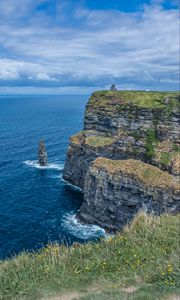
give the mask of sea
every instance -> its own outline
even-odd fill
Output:
[[[70,136],[82,129],[84,110],[89,96],[32,96],[14,95],[12,96],[0,96],[0,259],[10,258],[24,251],[36,251],[44,247],[50,243],[56,243],[70,245],[73,243],[85,243],[91,241],[96,240],[105,235],[104,230],[94,225],[83,225],[78,222],[76,218],[76,213],[83,201],[83,195],[81,191],[67,182],[63,180],[62,175],[64,165]],[[38,146],[40,140],[44,140],[48,154],[48,166],[43,168],[38,165],[37,157]]]

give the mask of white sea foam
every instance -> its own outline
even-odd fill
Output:
[[[50,169],[62,171],[64,167],[64,164],[58,164],[52,163],[48,163],[47,166],[40,166],[37,160],[27,160],[23,162],[27,165],[27,166],[39,169]]]
[[[70,187],[74,190],[82,192],[82,189],[79,187],[70,183],[67,181],[61,176],[63,176],[61,173],[59,177],[62,182],[64,182],[64,184]]]
[[[60,179],[61,181],[61,174],[57,174],[59,175],[49,175],[49,178],[54,179]]]
[[[95,225],[84,225],[78,222],[78,221],[75,214],[73,213],[69,213],[65,215],[62,221],[62,225],[68,232],[74,236],[84,240],[87,240],[100,237],[105,237],[107,236],[105,230]]]

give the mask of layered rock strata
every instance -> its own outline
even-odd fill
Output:
[[[175,181],[172,185],[177,183],[180,171],[179,130],[179,102],[180,98],[178,93],[126,91],[101,91],[93,93],[86,107],[83,130],[70,138],[70,143],[68,148],[63,177],[64,179],[81,188],[84,192],[84,202],[80,211],[79,216],[83,221],[91,223],[96,223],[110,230],[116,231],[129,221],[138,210],[143,208],[148,211],[153,211],[158,214],[166,211],[175,212],[179,210],[177,198],[177,186],[174,191],[171,186],[167,191],[166,187],[150,186],[147,181],[145,185],[139,178],[135,179],[133,173],[122,174],[120,167],[116,167],[116,172],[112,174],[108,169],[103,169],[103,163],[107,162],[123,166],[119,161],[129,162],[126,168],[129,168],[129,163],[133,161],[140,173],[143,162],[149,164],[150,170],[156,173],[158,169],[160,178],[169,178],[170,182]],[[99,157],[101,157],[101,167],[100,164]],[[158,198],[154,201],[154,195]],[[168,179],[164,181],[168,184]]]
[[[84,196],[84,201],[78,215],[80,220],[93,224],[97,224],[108,231],[115,232],[119,230],[133,219],[134,215],[141,210],[159,215],[162,213],[175,213],[180,211],[180,184],[174,181],[173,176],[163,171],[156,167],[137,160],[117,160],[117,161],[104,158],[97,158],[91,165],[85,177]]]
[[[177,93],[149,92],[106,92],[95,92],[91,97],[86,107],[84,122],[84,130],[71,138],[64,170],[64,178],[83,189],[85,175],[92,161],[99,156],[114,159],[129,159],[127,158],[139,159],[157,166],[163,170],[167,171],[178,177],[180,169],[179,162],[180,157],[179,146],[180,142],[179,137],[179,96]]]

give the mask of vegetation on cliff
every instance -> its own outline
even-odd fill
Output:
[[[179,137],[179,115],[178,111],[180,95],[176,92],[157,92],[135,91],[98,91],[93,93],[88,102],[86,107],[84,119],[84,126],[81,132],[71,137],[71,141],[68,150],[63,176],[67,180],[83,189],[85,175],[91,163],[99,156],[118,160],[131,158],[143,161],[155,165],[164,171],[167,171],[177,177],[180,171],[179,164],[179,153],[178,149]]]
[[[76,134],[71,137],[71,142],[75,143],[76,144],[82,144],[87,145],[91,147],[102,147],[111,145],[115,140],[115,138],[111,135],[105,134],[107,135],[97,134],[99,133],[94,131],[88,130],[83,130]]]
[[[166,167],[170,166],[172,169],[173,167],[174,173],[180,174],[180,148],[178,144],[170,142],[169,140],[165,140],[167,141],[158,142],[158,143],[155,149],[155,157],[156,161],[162,164],[162,166]]]
[[[96,243],[89,243],[84,245],[76,244],[69,248],[64,246],[50,245],[37,253],[24,253],[10,260],[0,262],[0,300],[18,300],[53,299],[52,296],[57,295],[65,295],[63,299],[73,299],[73,298],[90,300],[94,299],[99,300],[121,300],[119,299],[148,300],[167,299],[168,295],[174,295],[180,292],[179,282],[180,276],[178,261],[179,261],[179,216],[166,216],[156,217],[150,216],[140,213],[133,221],[121,234]]]
[[[94,167],[100,169],[106,169],[108,173],[112,174],[115,173],[122,174],[124,177],[127,176],[130,178],[135,178],[145,185],[160,188],[164,190],[169,189],[171,189],[175,191],[180,191],[180,184],[175,181],[173,176],[166,172],[164,172],[157,167],[154,166],[143,162],[139,160],[127,159],[129,160],[113,160],[105,158],[99,157],[93,162],[92,167]]]
[[[93,93],[91,97],[88,105],[102,108],[107,109],[111,108],[112,109],[118,109],[119,105],[125,108],[129,105],[136,106],[140,108],[159,109],[166,109],[168,113],[174,108],[179,106],[179,93],[175,92],[170,92],[140,91],[98,91]]]
[[[156,138],[156,133],[154,129],[148,129],[146,135],[147,135],[146,138],[146,143],[145,145],[147,158],[152,159],[155,155],[155,151],[158,141],[157,136]]]

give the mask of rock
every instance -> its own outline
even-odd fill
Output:
[[[177,191],[172,180],[176,175],[176,184],[178,181],[178,177],[180,173],[179,156],[179,97],[178,93],[168,93],[166,96],[164,92],[104,91],[100,91],[92,94],[86,106],[83,131],[71,137],[64,168],[63,174],[63,178],[73,184],[81,188],[84,192],[84,201],[79,214],[80,220],[88,223],[97,224],[105,228],[110,231],[114,231],[118,230],[128,223],[137,212],[141,209],[158,214],[165,212],[175,213],[179,210],[177,199]],[[107,165],[122,166],[123,172],[120,167],[112,168],[117,170],[114,174],[109,168],[105,168],[107,160],[112,162]],[[142,178],[147,178],[149,173],[152,179],[157,174],[154,186],[151,182],[144,182]],[[146,163],[146,173],[140,177],[142,166]],[[163,100],[167,96],[169,100],[164,103]],[[102,163],[98,162],[101,156]],[[127,172],[129,168],[132,172]],[[171,187],[168,182],[172,183]],[[133,164],[134,168],[130,168]]]
[[[40,166],[45,166],[47,165],[48,157],[45,146],[44,141],[40,141],[39,146],[38,155],[38,159]]]
[[[154,154],[151,158],[147,156],[147,135],[150,130],[155,132],[159,143],[163,142],[168,140],[171,144],[178,144],[179,136],[179,122],[178,105],[171,108],[170,102],[167,106],[155,100],[159,97],[164,98],[164,93],[138,92],[124,92],[118,91],[113,94],[108,92],[97,92],[92,95],[86,107],[84,122],[84,130],[71,138],[64,170],[63,177],[67,180],[83,189],[85,175],[92,161],[100,156],[118,160],[131,158],[140,160],[151,163],[177,176],[178,175],[177,164],[175,169],[174,156],[170,157],[170,162],[166,165],[162,165],[161,161],[161,157],[156,158],[156,145],[154,145]],[[178,102],[176,93],[172,93],[171,99]],[[129,95],[136,98],[129,101]],[[147,102],[143,103],[144,99],[148,94]],[[104,143],[104,140],[108,141],[108,139],[113,142],[108,143]],[[124,93],[128,94],[126,99]],[[152,96],[152,103],[149,103],[151,99]],[[95,142],[93,143],[93,138]]]
[[[98,225],[106,229],[107,231],[114,232],[118,231],[133,219],[134,215],[143,210],[149,213],[153,213],[158,215],[162,213],[174,213],[180,211],[180,184],[174,181],[173,176],[167,173],[162,171],[158,168],[137,160],[126,160],[116,161],[104,158],[97,158],[91,165],[85,177],[84,196],[84,201],[82,206],[78,215],[79,219],[85,222]]]
[[[169,104],[170,100],[169,96],[165,96],[163,99],[163,103],[165,104]]]

